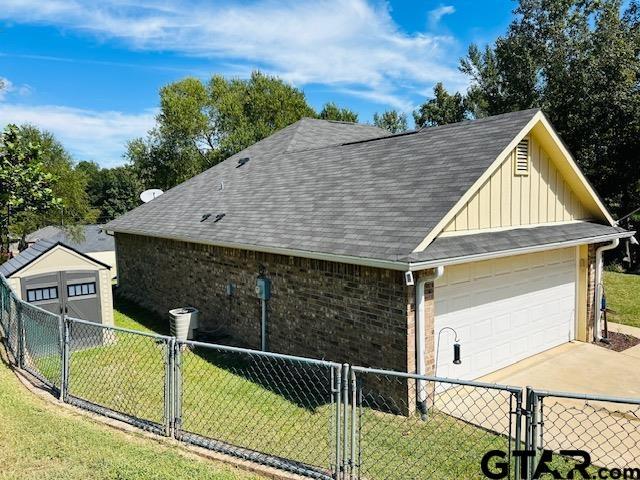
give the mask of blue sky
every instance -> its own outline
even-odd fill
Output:
[[[429,96],[434,83],[441,80],[451,90],[465,90],[468,81],[456,69],[470,42],[485,44],[506,31],[514,4],[511,0],[402,1],[348,0],[249,1],[117,0],[3,0],[0,12],[0,75],[7,87],[0,95],[0,124],[28,122],[53,132],[78,160],[94,160],[104,166],[120,165],[127,140],[144,134],[153,125],[158,103],[158,88],[188,75],[206,79],[215,73],[245,78],[254,68],[275,74],[304,90],[310,103],[317,109],[329,100],[357,111],[361,121],[371,121],[374,112],[395,108],[409,113]]]

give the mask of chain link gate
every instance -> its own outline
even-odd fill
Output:
[[[560,465],[559,469],[565,477],[576,464],[572,457],[563,452],[581,450],[589,454],[591,464],[589,475],[593,478],[598,478],[598,470],[603,469],[612,474],[603,478],[640,478],[640,399],[535,389],[528,387],[527,392],[527,449],[536,453],[529,461],[529,479],[534,478],[534,474],[544,450],[552,452],[552,463]],[[626,468],[635,476],[627,477],[616,477],[611,471],[618,470],[623,473]]]
[[[509,478],[515,478],[519,469],[519,458],[512,455],[513,449],[521,449],[523,425],[522,389],[515,387],[418,375],[392,371],[352,366],[349,373],[348,392],[345,413],[345,432],[343,436],[344,464],[342,479],[387,480],[413,478],[464,479],[485,478],[481,470],[481,458],[490,450],[503,450],[509,470]]]

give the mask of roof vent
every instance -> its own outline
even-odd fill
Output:
[[[516,148],[515,158],[514,163],[514,175],[521,176],[525,176],[529,174],[529,139],[524,139],[519,142]]]
[[[238,164],[237,164],[236,168],[240,168],[241,167],[247,163],[249,162],[250,158],[248,157],[243,157],[238,160]]]
[[[212,214],[208,213],[203,215],[202,216],[202,217],[200,221],[201,222],[203,222],[207,220],[211,215]]]
[[[217,214],[214,220],[214,224],[215,223],[221,220],[226,214],[224,213],[220,213],[222,214]]]

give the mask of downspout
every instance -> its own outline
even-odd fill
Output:
[[[602,296],[603,258],[602,252],[614,249],[618,247],[620,242],[619,238],[616,238],[610,243],[597,248],[595,255],[595,283],[594,314],[594,340],[599,342],[602,338],[601,331],[601,313],[602,315],[600,304]]]
[[[416,294],[415,324],[417,367],[416,371],[418,375],[426,375],[426,362],[425,355],[426,351],[425,338],[426,329],[425,324],[424,302],[425,284],[428,282],[434,282],[444,274],[444,266],[439,266],[434,269],[434,274],[420,278],[416,284],[415,290]],[[424,415],[426,412],[427,390],[424,384],[425,380],[417,380],[417,397],[419,410]]]

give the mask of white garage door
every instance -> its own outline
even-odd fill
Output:
[[[452,327],[458,332],[462,349],[462,364],[453,366],[453,334],[445,329],[441,335],[437,372],[438,376],[467,379],[474,379],[560,344],[574,339],[575,323],[575,307],[576,251],[574,247],[539,253],[507,257],[499,259],[445,267],[445,274],[435,282],[435,341],[437,345],[438,332],[445,327]]]

